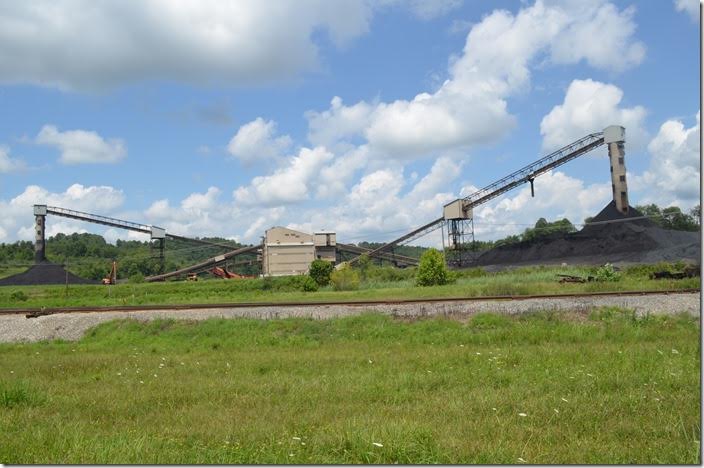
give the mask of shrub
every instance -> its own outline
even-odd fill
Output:
[[[145,278],[143,274],[141,273],[135,273],[129,276],[129,282],[132,283],[143,283]]]
[[[338,291],[355,290],[359,288],[360,280],[358,272],[351,268],[346,262],[338,269],[332,272],[330,279],[334,290]]]
[[[436,249],[431,248],[422,254],[416,276],[416,284],[421,286],[442,285],[450,282],[450,276],[445,263],[444,255]]]
[[[365,253],[360,256],[357,262],[357,266],[363,280],[367,279],[370,268],[372,265],[369,255]]]
[[[616,272],[612,264],[606,263],[605,265],[596,270],[596,277],[597,281],[613,281],[611,282],[619,281],[621,278],[620,274]]]
[[[302,291],[307,292],[314,292],[318,290],[318,283],[310,276],[304,276],[305,279],[303,281],[301,287]]]
[[[26,301],[30,298],[22,291],[13,291],[10,295],[10,299],[13,301]]]
[[[311,263],[308,275],[317,285],[321,286],[325,286],[329,284],[330,280],[330,276],[334,268],[332,263],[325,260],[317,259]]]

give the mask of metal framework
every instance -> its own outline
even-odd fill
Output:
[[[604,135],[602,131],[588,135],[524,167],[461,199],[463,211],[470,212],[473,208],[485,203],[525,183],[531,183],[531,191],[533,195],[533,182],[535,178],[584,154],[604,144]],[[402,245],[436,230],[446,225],[443,235],[443,241],[449,249],[448,254],[449,263],[459,266],[468,263],[465,259],[469,260],[467,252],[472,250],[474,242],[474,231],[473,220],[471,216],[466,218],[452,219],[439,218],[416,229],[369,252],[368,256],[377,256],[397,245]],[[358,257],[349,262],[354,263]]]
[[[35,205],[35,212],[37,220],[37,244],[41,252],[36,255],[35,259],[38,263],[44,260],[44,228],[46,215],[53,215],[132,231],[151,235],[150,248],[159,250],[153,257],[159,260],[159,273],[164,274],[165,255],[164,254],[166,237],[173,240],[198,243],[229,250],[226,254],[230,258],[232,253],[242,250],[232,245],[166,233],[165,229],[158,227],[80,211],[53,206]]]

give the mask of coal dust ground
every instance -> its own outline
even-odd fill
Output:
[[[67,284],[97,284],[97,281],[82,278],[66,271],[62,265],[47,262],[43,262],[32,266],[24,272],[8,277],[0,279],[0,286],[38,285]]]
[[[599,265],[607,263],[650,263],[683,261],[696,264],[700,263],[701,251],[700,232],[688,232],[663,229],[631,207],[628,216],[619,213],[611,201],[582,231],[568,234],[553,234],[536,239],[498,247],[480,254],[471,265],[482,266],[515,266],[565,263],[570,264]]]

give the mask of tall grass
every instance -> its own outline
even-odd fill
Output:
[[[558,273],[586,277],[595,273],[592,267],[534,267],[491,273],[476,269],[455,272],[456,280],[451,285],[420,287],[414,285],[413,270],[400,270],[387,267],[370,269],[357,291],[335,291],[329,286],[314,292],[302,292],[305,277],[292,277],[234,280],[213,280],[194,282],[177,281],[147,284],[89,285],[45,286],[0,287],[0,307],[40,307],[163,304],[178,303],[257,302],[373,300],[511,295],[570,293],[608,291],[700,288],[700,278],[688,278],[680,280],[652,280],[648,278],[649,270],[642,267],[623,271],[619,282],[600,282],[559,284]]]
[[[701,463],[699,321],[688,316],[640,318],[625,310],[603,308],[587,318],[554,312],[515,317],[481,313],[464,322],[441,319],[406,321],[376,314],[329,320],[290,319],[265,321],[248,320],[164,321],[117,321],[98,326],[79,342],[0,345],[0,374],[5,389],[24,387],[48,398],[0,407],[0,461],[7,463],[218,463],[388,463],[535,463]]]

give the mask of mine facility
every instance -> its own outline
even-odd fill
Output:
[[[338,242],[335,232],[322,230],[314,233],[305,233],[277,225],[265,231],[260,244],[233,249],[232,245],[169,233],[163,228],[54,206],[34,205],[35,228],[34,265],[25,272],[0,280],[0,285],[53,284],[90,282],[62,270],[62,266],[47,262],[46,255],[45,229],[47,216],[57,216],[147,234],[162,266],[161,273],[145,278],[149,282],[188,277],[193,278],[199,273],[210,272],[224,278],[241,277],[221,268],[237,256],[256,254],[262,276],[281,276],[306,274],[312,261],[320,259],[338,264],[344,260],[355,263],[363,253],[376,260],[389,262],[400,267],[417,265],[417,259],[397,254],[393,247],[407,244],[433,231],[442,230],[443,247],[448,265],[457,268],[479,265],[511,265],[567,262],[648,262],[686,260],[697,263],[701,252],[699,233],[673,231],[662,229],[629,205],[625,158],[626,131],[623,126],[612,125],[600,132],[589,134],[463,198],[458,199],[444,206],[440,217],[373,250]],[[503,246],[478,254],[471,249],[475,239],[473,213],[475,208],[526,183],[530,184],[533,197],[535,178],[604,145],[607,149],[612,187],[612,201],[579,232],[542,238],[538,241]],[[226,252],[184,268],[168,272],[163,271],[164,247],[167,240],[176,240],[220,248]]]

